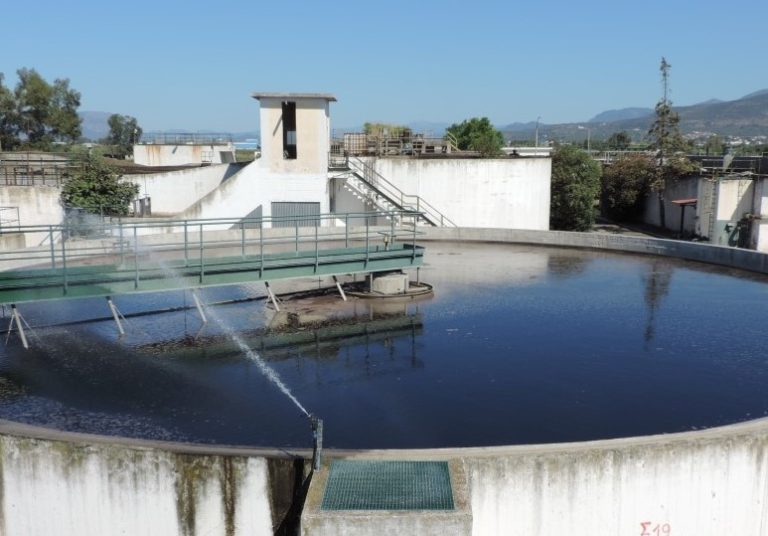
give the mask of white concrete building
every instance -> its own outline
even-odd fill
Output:
[[[549,224],[551,158],[547,151],[527,157],[490,159],[442,157],[433,159],[409,157],[361,158],[335,154],[333,162],[329,157],[331,146],[329,105],[336,100],[333,95],[312,93],[255,93],[261,105],[262,156],[177,215],[185,219],[202,218],[287,216],[408,209],[427,212],[431,223],[438,225],[482,226],[545,230]],[[161,202],[153,200],[153,207]]]

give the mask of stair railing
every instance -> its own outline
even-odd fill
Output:
[[[369,187],[403,210],[409,210],[417,212],[428,223],[435,226],[457,226],[450,219],[418,195],[406,194],[374,169],[359,158],[351,156],[347,158],[349,169],[357,175]]]

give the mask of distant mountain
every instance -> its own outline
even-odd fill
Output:
[[[768,91],[762,90],[751,94],[745,97],[731,101],[711,101],[690,106],[674,107],[680,118],[680,128],[683,133],[698,132],[712,132],[720,135],[747,136],[763,135],[768,134]],[[642,129],[649,129],[653,116],[648,117],[611,123],[614,130]]]
[[[768,135],[768,89],[754,92],[744,97],[731,101],[722,101],[715,99],[689,106],[674,106],[680,117],[680,128],[683,133],[715,133],[722,136],[749,136]],[[572,123],[540,125],[540,137],[551,139],[585,141],[588,136],[592,139],[605,139],[615,132],[626,131],[637,141],[641,141],[645,138],[654,118],[653,110],[648,108],[629,108],[621,110],[612,110],[599,114],[586,123]],[[516,139],[526,138],[533,139],[535,124],[526,124],[516,123],[502,128],[507,138]],[[611,120],[611,117],[620,117],[628,111],[637,111],[638,116]]]
[[[536,121],[531,121],[529,122],[517,122],[513,123],[503,126],[497,127],[501,130],[507,132],[531,132],[535,130],[537,123]],[[543,123],[539,123],[540,129],[543,125]]]
[[[654,109],[650,108],[630,107],[626,108],[605,111],[595,116],[587,122],[592,123],[602,123],[619,121],[624,120],[628,120],[646,117],[654,113]]]
[[[78,114],[82,120],[81,127],[83,137],[93,141],[97,141],[107,136],[109,132],[107,120],[113,114],[109,112],[91,111],[79,111]]]
[[[722,102],[724,102],[724,101],[720,99],[713,98],[708,100],[700,102],[701,103],[696,103],[696,105],[703,105],[714,104]]]
[[[766,94],[768,94],[768,89],[763,89],[751,93],[741,98],[744,99],[748,99],[754,97],[762,96]]]

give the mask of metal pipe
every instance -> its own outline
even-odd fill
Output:
[[[107,296],[106,299],[111,312],[118,328],[119,333],[121,336],[125,335],[124,329],[120,320],[120,316],[119,312],[116,307],[111,298],[111,296]]]
[[[55,248],[53,236],[53,227],[49,225],[49,237],[50,245],[51,261],[51,265],[52,269],[56,269],[55,254]]]
[[[28,341],[25,334],[20,313],[18,311],[16,304],[12,304],[12,317],[11,324],[9,328],[9,335],[15,321],[24,349],[28,349],[29,347]]]
[[[321,464],[321,460],[323,437],[323,421],[316,416],[310,414],[309,416],[311,423],[313,434],[313,444],[312,467],[312,471],[319,471]]]

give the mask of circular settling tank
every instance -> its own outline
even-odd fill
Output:
[[[310,442],[307,418],[230,336],[232,332],[267,363],[305,408],[324,419],[324,445],[337,448],[413,448],[479,446],[578,441],[686,431],[748,420],[768,414],[768,392],[764,388],[768,371],[762,325],[768,289],[768,277],[668,258],[538,246],[439,242],[429,243],[420,278],[434,286],[434,295],[415,300],[342,300],[333,292],[285,297],[279,314],[266,304],[261,285],[208,289],[201,294],[218,318],[203,326],[189,294],[175,292],[117,297],[117,305],[128,318],[126,337],[119,338],[104,300],[75,300],[21,305],[22,312],[33,327],[30,350],[24,350],[13,334],[0,355],[0,418],[78,432],[219,444],[305,448]],[[277,293],[326,287],[328,282],[273,282]],[[164,312],[131,316],[144,310]]]

